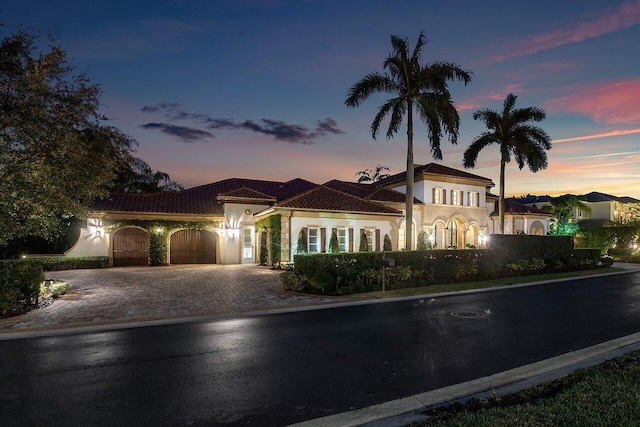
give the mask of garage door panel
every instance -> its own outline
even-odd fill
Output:
[[[124,228],[119,230],[114,234],[113,241],[113,263],[115,267],[124,266],[131,266],[148,265],[149,261],[149,241],[148,234],[143,230],[135,228]]]
[[[203,230],[180,230],[172,235],[170,242],[171,247],[170,252],[170,260],[171,264],[211,264],[215,263],[216,257],[216,243],[215,236],[210,232]]]

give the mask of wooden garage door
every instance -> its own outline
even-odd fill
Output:
[[[172,235],[170,241],[170,264],[214,264],[216,261],[216,241],[213,233],[203,230],[181,230]]]
[[[114,266],[127,266],[148,265],[149,261],[149,239],[146,231],[136,228],[123,228],[115,233],[113,239],[113,260]]]

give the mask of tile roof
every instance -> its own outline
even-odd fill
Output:
[[[425,165],[414,165],[414,176],[427,175],[431,174],[436,175],[443,175],[453,177],[468,179],[485,181],[487,186],[493,187],[495,185],[491,179],[456,169],[445,166],[441,164],[433,163],[429,163]],[[385,186],[400,181],[406,180],[406,172],[407,171],[392,175],[377,182],[377,184]]]
[[[550,216],[551,214],[544,211],[534,206],[528,206],[518,202],[513,199],[505,199],[505,214],[529,214],[546,215]],[[496,207],[493,213],[489,215],[493,217],[499,215],[499,211],[497,205],[498,202],[496,202]]]
[[[241,194],[254,196],[267,197],[271,200],[284,200],[292,196],[316,187],[319,185],[298,178],[287,182],[266,181],[247,179],[232,178],[221,181],[176,192],[161,192],[149,194],[131,194],[113,193],[108,198],[96,200],[91,208],[97,211],[151,213],[190,214],[224,216],[223,208],[216,197],[221,194],[233,197]]]
[[[584,195],[584,196],[588,202],[597,202],[616,201],[626,203],[640,203],[640,200],[627,196],[619,197],[607,194],[594,191]]]
[[[377,183],[367,184],[358,183],[336,180],[331,180],[323,185],[370,201],[393,203],[405,203],[405,194],[400,192],[377,185]],[[423,203],[414,197],[414,204],[421,204]]]
[[[325,185],[322,185],[306,192],[276,204],[275,208],[281,208],[302,209],[341,212],[367,213],[397,215],[402,215],[401,211],[386,206],[378,203],[372,202],[345,192],[340,191]]]
[[[246,199],[257,200],[276,201],[276,197],[254,190],[244,186],[241,188],[223,193],[218,194],[217,198],[218,200],[231,199]]]

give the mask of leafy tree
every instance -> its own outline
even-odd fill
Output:
[[[421,230],[418,234],[417,241],[417,250],[427,250],[428,248],[428,236],[426,232]]]
[[[533,173],[546,168],[548,164],[546,150],[552,149],[549,135],[541,128],[530,123],[542,121],[547,115],[541,108],[533,107],[514,109],[517,96],[509,93],[503,104],[503,109],[501,113],[488,109],[477,110],[473,115],[474,120],[482,120],[488,129],[476,138],[465,151],[463,164],[467,168],[474,168],[480,151],[491,144],[498,144],[500,153],[500,183],[499,206],[500,234],[504,234],[504,210],[505,165],[514,157],[520,169],[527,165]]]
[[[114,178],[119,161],[129,158],[134,142],[115,128],[105,125],[105,119],[98,113],[100,89],[83,74],[74,75],[74,67],[68,63],[65,50],[53,42],[45,49],[35,45],[39,34],[20,31],[4,37],[0,42],[0,244],[15,238],[30,236],[54,237],[61,220],[83,216],[94,199],[107,193],[105,184]]]
[[[392,52],[384,62],[385,73],[376,72],[369,74],[350,88],[345,104],[349,107],[357,107],[374,93],[381,92],[393,94],[379,109],[371,126],[371,134],[375,141],[382,121],[390,114],[390,120],[386,135],[387,139],[392,138],[399,130],[403,116],[407,116],[406,228],[406,236],[412,236],[414,172],[413,149],[413,113],[415,109],[426,126],[432,155],[435,160],[442,160],[442,153],[440,147],[441,138],[446,134],[452,143],[456,144],[459,131],[459,115],[453,103],[447,81],[462,81],[465,85],[471,81],[471,74],[451,62],[435,62],[427,64],[421,64],[421,50],[427,40],[421,31],[414,50],[410,52],[408,40],[395,36],[391,36]],[[407,239],[407,250],[411,250],[411,239]]]
[[[391,175],[388,173],[382,173],[385,171],[390,172],[390,170],[387,166],[377,165],[374,171],[367,169],[360,171],[355,174],[358,178],[357,183],[369,182],[374,183],[382,179],[385,179]]]
[[[161,191],[182,191],[184,188],[179,182],[173,181],[167,173],[160,171],[153,171],[149,165],[143,160],[134,156],[130,161],[120,165],[116,178],[108,185],[109,190],[113,192],[128,193],[151,193]]]
[[[549,199],[549,205],[546,205],[541,208],[544,211],[552,214],[550,229],[550,234],[557,235],[575,235],[579,228],[574,221],[573,209],[579,209],[586,213],[591,213],[591,208],[583,202],[587,199],[583,196],[566,195]]]

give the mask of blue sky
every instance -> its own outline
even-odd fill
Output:
[[[159,1],[6,1],[0,6],[0,21],[4,23],[3,36],[22,26],[56,32],[72,63],[102,87],[102,111],[119,128],[139,141],[138,155],[155,168],[169,173],[172,178],[190,187],[232,177],[284,180],[300,177],[320,184],[331,179],[354,180],[356,171],[382,164],[396,173],[405,169],[406,131],[403,127],[394,139],[372,141],[369,125],[386,95],[375,95],[355,110],[343,105],[349,87],[368,73],[382,70],[383,62],[391,50],[390,34],[406,37],[412,46],[423,29],[428,40],[422,55],[425,62],[448,60],[474,73],[471,85],[450,84],[461,118],[459,145],[443,144],[444,165],[462,169],[462,152],[484,128],[471,117],[476,108],[500,109],[508,93],[518,95],[517,107],[537,106],[545,109],[548,118],[540,124],[554,139],[547,170],[534,174],[511,163],[507,166],[507,195],[602,192],[640,198],[640,0],[620,1],[589,0],[569,1],[354,1],[313,0]],[[499,168],[496,148],[483,152],[473,173],[493,179],[497,189]],[[415,163],[432,162],[423,126],[415,132]]]

